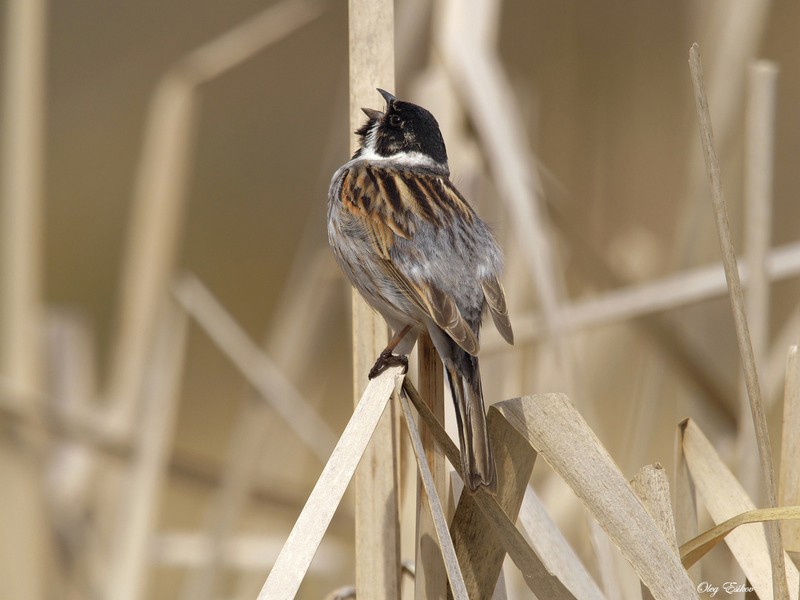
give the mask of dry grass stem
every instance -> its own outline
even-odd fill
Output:
[[[294,598],[333,516],[391,397],[401,384],[404,378],[400,367],[392,367],[370,382],[323,470],[276,561],[259,595],[257,600],[277,600]]]
[[[797,345],[790,347],[786,362],[786,372],[783,417],[783,432],[781,448],[781,455],[779,485],[779,500],[780,506],[800,505],[800,439],[800,358]],[[800,522],[796,521],[782,523],[785,548],[791,552],[800,552]]]
[[[416,459],[420,477],[429,507],[439,545],[441,549],[448,580],[455,600],[470,600],[448,528],[447,522],[431,471],[428,462],[421,438],[409,406],[407,398],[401,394],[400,401]]]
[[[711,189],[711,194],[725,272],[730,297],[744,377],[754,425],[764,481],[767,506],[773,508],[777,506],[777,496],[774,478],[774,469],[768,431],[758,379],[758,374],[749,333],[742,289],[728,221],[727,210],[722,191],[719,167],[714,144],[711,120],[704,88],[703,74],[698,45],[694,44],[690,50],[690,67],[695,94],[696,107],[704,156]],[[765,526],[773,569],[773,581],[776,597],[783,599],[788,597],[785,569],[782,558],[782,545],[780,528],[777,522],[767,522]]]
[[[680,551],[682,563],[688,568],[699,560],[736,528],[745,524],[774,521],[789,522],[800,520],[800,506],[790,506],[767,509],[757,509],[741,513],[723,522],[681,546]]]

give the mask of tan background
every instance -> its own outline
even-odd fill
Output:
[[[515,90],[527,138],[539,161],[568,299],[586,298],[627,282],[643,281],[718,260],[718,246],[701,162],[687,60],[690,43],[700,41],[708,77],[721,53],[714,30],[722,14],[751,5],[743,0],[708,2],[564,2],[511,0],[501,3],[498,36],[500,57]],[[315,255],[325,256],[325,201],[330,174],[347,158],[347,6],[331,1],[321,17],[240,67],[202,87],[179,267],[199,276],[255,341],[264,341],[297,385],[338,433],[351,412],[347,289],[333,268],[318,286],[320,294],[332,287],[323,323],[296,336],[313,341],[291,360],[274,349],[294,263],[301,282]],[[44,294],[47,306],[77,313],[93,334],[99,384],[108,368],[131,198],[149,100],[160,75],[178,58],[268,5],[258,0],[169,0],[130,2],[50,2],[47,23]],[[690,414],[728,452],[735,428],[738,353],[727,299],[721,298],[662,314],[658,322],[694,348],[699,384],[667,359],[671,342],[636,321],[606,325],[570,337],[576,380],[571,393],[628,477],[644,464],[659,461],[671,470],[674,424]],[[253,392],[204,333],[192,327],[170,476],[160,515],[161,530],[199,530],[241,412]],[[753,55],[779,64],[773,245],[796,242],[800,233],[800,111],[800,49],[797,36],[800,2],[778,1],[768,7]],[[285,536],[322,466],[270,411],[262,411],[264,437],[256,462],[258,485],[235,527],[238,531],[269,536],[278,544]],[[487,396],[491,401],[518,394],[567,389],[548,361],[547,345],[524,343],[485,364]],[[421,101],[432,93],[419,78],[437,54],[429,49],[431,30],[424,1],[398,3],[398,97]],[[446,130],[455,179],[499,233],[511,264],[520,264],[519,253],[478,146],[455,143]],[[735,86],[725,99],[732,104],[730,124],[718,133],[724,185],[737,245],[741,249],[744,89]],[[352,509],[348,503],[334,521],[329,537],[341,545],[334,547],[331,573],[311,577],[300,597],[314,598],[353,580],[351,559]],[[776,334],[797,310],[800,287],[794,278],[772,287],[770,329]],[[581,511],[575,501],[554,490],[555,513],[582,552],[588,552],[587,528],[569,517]],[[152,570],[148,598],[178,598],[186,571],[159,565]],[[254,594],[267,572],[257,567],[242,579],[230,572],[217,597]],[[537,309],[538,301],[522,268],[510,317]],[[460,140],[473,139],[471,124],[462,118],[455,121]],[[773,445],[777,448],[779,403],[772,402]],[[636,422],[633,407],[650,397],[646,414]],[[704,382],[722,393],[711,403]],[[596,266],[597,260],[615,273],[616,282]],[[712,97],[712,118],[725,108]]]

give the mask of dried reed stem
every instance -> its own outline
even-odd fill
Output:
[[[44,86],[46,10],[44,0],[10,0],[7,4],[5,53],[6,61],[2,126],[2,171],[0,181],[0,284],[0,372],[22,389],[33,390],[40,388],[39,321],[41,286],[41,189],[43,161]]]
[[[160,306],[167,289],[167,283],[173,269],[183,211],[184,192],[194,129],[195,98],[190,85],[170,73],[159,84],[154,94],[149,114],[134,195],[133,210],[123,269],[119,310],[119,330],[113,356],[106,394],[110,403],[108,428],[122,436],[133,425],[135,410],[145,376]]]
[[[237,324],[232,317],[204,285],[193,276],[185,275],[174,287],[175,297],[184,309],[189,313],[233,363],[267,403],[314,453],[323,462],[327,459],[336,442],[336,436],[328,425],[295,387]]]
[[[710,114],[704,89],[702,66],[699,53],[699,46],[695,43],[690,50],[690,64],[702,144],[711,190],[712,200],[731,303],[742,364],[757,440],[765,486],[767,506],[773,508],[777,506],[777,499],[772,456],[767,425],[758,380],[758,375],[749,334],[742,290],[728,221],[726,204],[722,192],[718,160],[714,144]],[[776,522],[770,522],[765,525],[773,572],[773,588],[777,598],[786,599],[788,594],[780,528]]]
[[[800,506],[788,506],[783,507],[764,509],[755,509],[741,513],[717,525],[681,546],[680,550],[682,563],[687,567],[697,562],[732,531],[743,524],[778,521],[785,525],[800,521]]]
[[[42,275],[41,248],[43,138],[46,25],[46,2],[42,0],[9,0],[6,4],[4,28],[4,71],[1,132],[0,209],[0,372],[16,395],[24,397],[20,407],[32,420],[33,427],[24,429],[18,436],[4,430],[0,436],[0,467],[4,491],[0,497],[0,530],[7,541],[0,550],[0,577],[4,595],[13,598],[37,599],[46,597],[52,582],[48,577],[51,559],[40,458],[45,433],[40,412],[30,398],[43,390],[40,344],[41,279]]]
[[[184,360],[187,323],[186,314],[170,302],[160,312],[158,333],[147,364],[148,375],[144,388],[144,413],[138,428],[138,437],[123,507],[119,514],[120,524],[114,539],[114,546],[108,570],[104,597],[109,600],[137,600],[144,597],[150,552],[149,546],[157,520],[157,513],[172,446],[172,438],[177,417]]]
[[[745,172],[745,249],[749,275],[745,292],[747,302],[746,311],[755,362],[759,371],[759,378],[763,381],[766,360],[769,328],[769,279],[766,268],[766,261],[770,246],[772,219],[772,205],[773,157],[777,70],[775,65],[766,61],[761,61],[750,65],[746,120],[747,134]],[[737,438],[738,471],[739,479],[752,498],[757,501],[762,496],[759,492],[760,473],[755,432],[749,419],[745,418],[749,410],[749,402],[745,389],[740,395],[739,427]]]
[[[630,483],[632,488],[641,501],[643,505],[656,523],[672,549],[677,553],[678,549],[676,536],[675,519],[672,510],[670,498],[669,480],[663,468],[660,464],[646,466],[639,470]],[[653,596],[650,590],[645,585],[641,583],[642,600],[653,600]]]
[[[677,308],[717,297],[724,294],[727,289],[723,265],[716,265],[686,270],[674,275],[669,275],[652,282],[632,285],[608,292],[587,300],[571,302],[561,308],[563,332],[570,332],[615,321],[619,321]],[[770,281],[778,281],[800,274],[800,243],[792,243],[771,250],[766,259],[766,268]],[[546,320],[543,315],[528,313],[515,316],[514,329],[517,342],[529,341],[543,337],[547,332]],[[487,351],[503,350],[509,347],[493,329],[487,329],[482,345],[482,350]],[[746,264],[740,266],[742,281],[746,283],[749,276]]]
[[[370,381],[356,408],[305,504],[259,595],[257,600],[278,600],[294,598],[326,530],[359,463],[384,411],[404,379],[401,367],[391,367],[378,377]],[[379,546],[372,549],[378,553]]]
[[[423,480],[420,472],[417,487],[417,501],[416,548],[415,599],[421,600],[446,596],[448,576],[445,566],[441,559],[443,549],[435,547],[434,539],[439,539],[435,521],[428,505],[423,502]],[[445,419],[443,370],[437,353],[429,336],[425,334],[419,337],[417,348],[418,356],[418,384],[422,393],[432,412],[443,423]],[[439,499],[447,498],[446,460],[443,452],[436,443],[428,426],[423,421],[420,425],[420,435],[428,467],[431,471],[434,490]]]
[[[783,432],[781,448],[781,455],[779,485],[779,498],[780,506],[800,505],[800,439],[800,354],[796,345],[790,348],[786,361],[786,370],[783,415]],[[800,522],[796,521],[782,523],[784,539],[787,550],[795,553],[800,552]]]
[[[356,587],[360,597],[394,599],[400,593],[400,544],[397,445],[399,441],[399,412],[391,405],[378,427],[372,442],[365,453],[364,467],[356,475]],[[365,119],[360,107],[373,105],[378,97],[375,87],[394,90],[394,5],[392,0],[349,0],[349,30],[350,130],[355,131]],[[382,318],[353,290],[352,294],[353,344],[353,385],[355,399],[360,397],[369,369],[388,342],[387,327]],[[357,149],[357,138],[352,134],[350,141],[351,152]]]
[[[782,325],[778,333],[774,335],[767,361],[764,370],[766,374],[765,393],[768,409],[770,409],[783,397],[786,373],[786,353],[787,349],[797,344],[800,330],[800,305],[795,304],[789,316]]]
[[[675,508],[674,513],[675,519],[676,539],[678,544],[685,542],[695,537],[698,531],[697,494],[684,451],[682,440],[683,429],[680,424],[676,431],[674,454]],[[687,569],[690,578],[697,583],[700,575],[699,566],[694,566]]]
[[[709,9],[702,19],[704,25],[697,37],[705,40],[708,48],[713,48],[708,65],[706,87],[710,105],[715,107],[715,117],[719,148],[731,148],[734,135],[738,134],[745,88],[746,64],[757,56],[759,45],[765,31],[771,2],[764,0],[745,0],[737,5],[737,10],[732,10],[723,3],[694,5],[702,10]],[[705,197],[705,174],[701,165],[696,144],[692,143],[688,149],[688,179],[686,199],[679,208],[678,228],[680,237],[675,245],[676,253],[675,259],[676,267],[683,267],[696,253],[698,242],[704,234],[699,228],[706,225],[703,203],[696,200]]]
[[[429,508],[435,531],[444,560],[448,580],[449,580],[453,596],[457,600],[469,600],[469,598],[464,580],[455,552],[440,498],[428,463],[425,449],[405,395],[401,394],[400,401],[416,459],[420,477]]]

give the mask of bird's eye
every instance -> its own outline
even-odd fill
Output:
[[[394,127],[398,127],[402,124],[402,120],[400,116],[396,114],[392,114],[389,119],[390,125]]]

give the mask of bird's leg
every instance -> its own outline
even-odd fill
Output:
[[[373,379],[382,373],[388,368],[392,366],[402,366],[406,373],[408,368],[408,358],[404,355],[395,355],[392,353],[403,338],[410,330],[412,325],[408,324],[396,333],[389,342],[384,350],[380,354],[368,375],[368,379]]]

